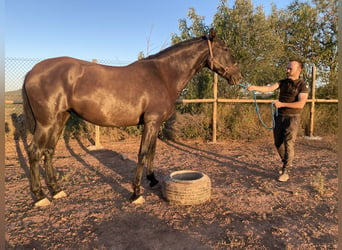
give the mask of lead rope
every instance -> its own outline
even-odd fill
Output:
[[[254,90],[250,92],[254,93],[253,94],[253,97],[255,105],[256,112],[260,121],[265,128],[271,130],[273,130],[275,127],[275,116],[278,116],[278,108],[275,107],[274,102],[271,103],[270,106],[272,118],[272,127],[268,127],[265,123],[261,117],[258,104],[256,98],[256,94]],[[243,87],[244,89],[248,89],[248,85],[246,84],[239,83],[239,86]]]

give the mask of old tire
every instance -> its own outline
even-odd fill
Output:
[[[211,194],[211,182],[209,177],[205,174],[200,172],[186,170],[174,172],[164,177],[162,185],[162,190],[164,198],[168,201],[173,204],[186,205],[194,205],[203,203],[210,200]]]

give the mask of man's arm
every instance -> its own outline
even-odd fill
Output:
[[[302,109],[305,105],[308,98],[308,93],[300,93],[298,96],[298,100],[297,102],[287,103],[282,102],[278,101],[277,101],[273,104],[278,108],[286,107],[289,108],[293,108]]]
[[[247,90],[251,91],[266,92],[272,92],[277,89],[279,88],[279,84],[278,82],[274,84],[269,86],[258,86],[252,85],[247,88]]]

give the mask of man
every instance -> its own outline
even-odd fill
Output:
[[[249,86],[248,91],[271,92],[280,89],[279,100],[274,103],[275,107],[278,108],[278,116],[275,117],[275,127],[273,131],[274,139],[274,143],[283,163],[278,180],[285,183],[289,178],[288,168],[291,168],[294,156],[294,145],[300,123],[300,114],[308,98],[308,85],[299,77],[304,64],[297,60],[290,60],[287,67],[287,78],[279,81],[273,85],[267,86]]]

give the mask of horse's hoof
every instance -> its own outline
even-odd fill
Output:
[[[48,206],[52,203],[48,200],[50,199],[44,198],[40,200],[36,202],[35,202],[34,206],[37,207],[43,207]]]
[[[151,175],[147,175],[147,178],[150,182],[150,187],[152,188],[158,184],[159,182],[155,177],[154,173],[149,174]]]
[[[53,194],[53,199],[58,199],[66,197],[68,195],[63,191],[61,191],[59,192],[54,195]]]
[[[127,155],[123,154],[119,154],[121,155],[121,159],[123,160],[127,160],[128,159]]]
[[[134,199],[132,199],[132,204],[143,204],[145,201],[144,197],[141,195],[140,195]]]
[[[132,204],[141,204],[145,202],[145,200],[143,196],[142,195],[138,195],[134,193],[131,197],[130,200]]]
[[[158,187],[159,181],[157,180],[152,181],[150,183],[150,187],[153,188]]]

